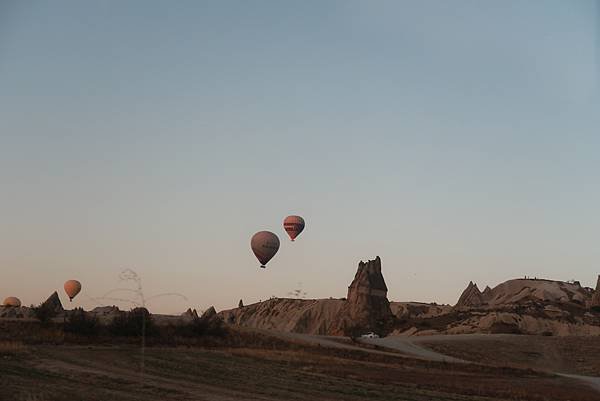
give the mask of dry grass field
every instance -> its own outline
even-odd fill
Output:
[[[292,344],[286,349],[278,342],[270,348],[266,343],[249,347],[174,347],[154,346],[146,349],[144,376],[140,374],[140,348],[134,345],[27,345],[12,341],[3,341],[0,345],[0,401],[100,401],[239,400],[405,400],[410,401],[459,400],[547,400],[598,401],[598,393],[575,380],[537,372],[531,370],[478,365],[437,363],[387,355],[379,355],[361,351],[333,349]]]
[[[522,367],[532,368],[539,370],[593,376],[600,376],[600,336],[554,337],[503,334],[499,335],[438,336],[430,341],[423,337],[422,344],[440,353],[461,359],[495,366]]]

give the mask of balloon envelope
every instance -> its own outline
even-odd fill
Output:
[[[277,252],[279,248],[280,244],[279,238],[274,233],[267,231],[260,231],[253,235],[251,242],[251,247],[253,252],[261,264],[261,267],[265,268],[265,266],[272,258]]]
[[[64,283],[64,289],[70,300],[71,300],[80,292],[82,287],[80,282],[76,280],[70,280]]]
[[[291,240],[294,241],[297,236],[302,232],[305,226],[305,220],[300,216],[292,215],[285,218],[283,223],[285,231],[287,232]]]
[[[21,302],[18,298],[14,297],[8,297],[4,300],[3,304],[4,306],[15,307],[19,307],[21,306]]]

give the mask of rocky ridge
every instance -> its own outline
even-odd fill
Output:
[[[325,299],[311,300],[284,298],[276,298],[266,301],[220,312],[225,322],[232,324],[263,329],[271,329],[290,332],[325,335],[354,335],[368,331],[374,331],[384,333],[391,330],[391,326],[395,318],[391,310],[389,301],[387,297],[387,287],[381,271],[381,259],[377,256],[375,259],[359,263],[355,276],[349,287],[346,299]]]
[[[590,303],[590,308],[600,310],[600,275],[599,275],[597,280],[597,284],[591,300]]]

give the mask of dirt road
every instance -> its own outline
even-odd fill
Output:
[[[404,354],[414,357],[432,361],[459,363],[464,363],[465,361],[433,351],[418,344],[418,337],[392,336],[387,337],[372,339],[360,339],[362,343],[374,345],[381,347],[393,349],[399,351]]]

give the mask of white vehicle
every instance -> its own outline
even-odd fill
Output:
[[[361,338],[370,338],[368,339],[380,338],[378,337],[380,336],[373,332],[371,332],[361,335]]]

